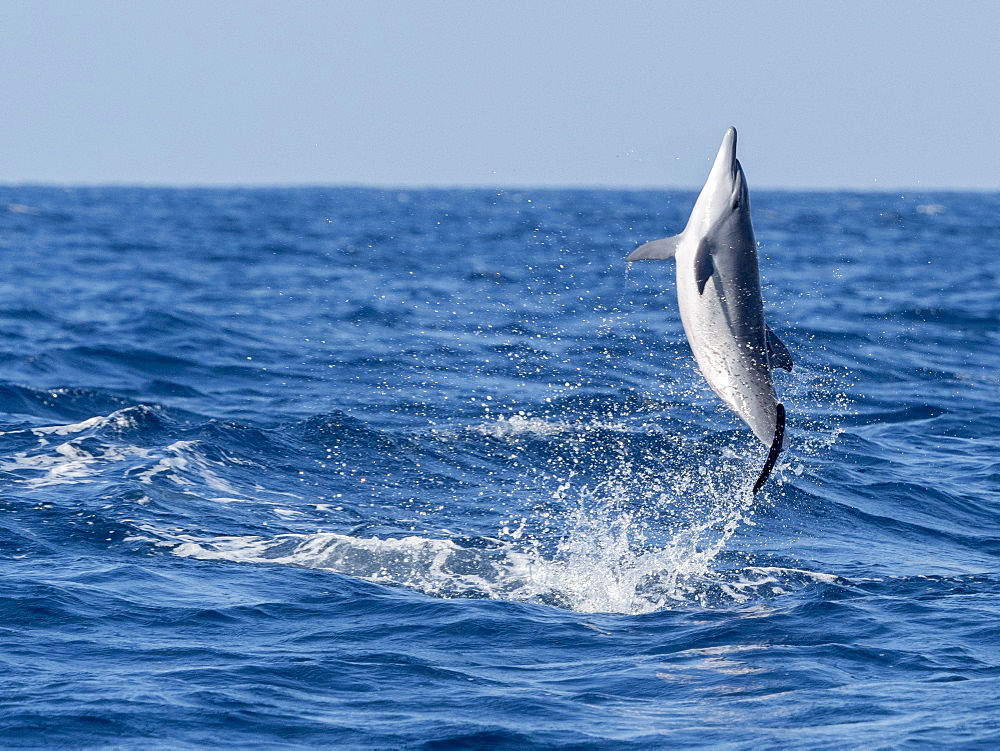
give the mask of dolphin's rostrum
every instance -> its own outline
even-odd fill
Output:
[[[681,320],[699,368],[713,390],[747,423],[754,433],[771,451],[752,492],[756,493],[770,474],[781,450],[784,433],[785,411],[777,399],[769,370],[777,366],[791,371],[793,361],[786,347],[765,324],[756,245],[751,222],[749,196],[742,167],[736,157],[736,129],[728,128],[713,166],[683,232],[676,236],[647,243],[628,256],[627,261],[676,258],[676,284]]]

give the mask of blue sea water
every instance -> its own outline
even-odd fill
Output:
[[[0,746],[11,748],[525,748],[1000,748],[1000,194],[754,193],[768,323],[791,348],[796,368],[775,378],[789,415],[788,449],[762,493],[749,494],[766,453],[697,374],[676,313],[672,263],[623,264],[638,243],[680,231],[695,195],[665,191],[75,188],[0,186]]]

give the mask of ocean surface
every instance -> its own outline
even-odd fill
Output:
[[[1000,194],[752,192],[768,322],[793,352],[795,369],[774,377],[789,417],[788,448],[761,494],[749,494],[767,452],[700,378],[679,324],[671,262],[623,263],[637,244],[680,231],[696,195],[682,191],[70,188],[3,186],[0,200],[0,748],[349,748],[353,749],[998,748],[1000,737]]]

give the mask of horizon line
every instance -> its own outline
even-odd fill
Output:
[[[495,190],[503,192],[588,190],[593,191],[641,191],[696,192],[702,189],[700,184],[692,186],[643,184],[629,185],[573,184],[528,184],[424,183],[312,182],[190,182],[96,181],[92,182],[72,181],[0,181],[0,188],[136,188],[182,190],[188,189],[215,190],[237,189],[258,190],[291,189],[347,189],[393,191]],[[766,184],[753,186],[753,192],[873,193],[916,192],[951,193],[1000,193],[1000,185],[993,187],[929,186],[918,185],[858,186],[787,186]]]

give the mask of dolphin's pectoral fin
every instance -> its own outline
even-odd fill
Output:
[[[711,255],[711,245],[706,237],[701,242],[695,254],[694,263],[695,278],[699,294],[703,294],[705,286],[715,270]]]
[[[789,351],[785,345],[770,328],[766,328],[766,338],[769,366],[772,368],[781,368],[791,372],[793,365],[793,361]]]
[[[753,493],[756,494],[764,484],[768,478],[773,468],[782,449],[785,426],[785,411],[783,405],[779,403],[776,406],[776,423],[775,432],[765,464],[753,488]]]
[[[630,254],[625,260],[630,262],[641,260],[664,260],[674,257],[678,245],[681,239],[681,235],[674,236],[649,242],[641,246]]]

